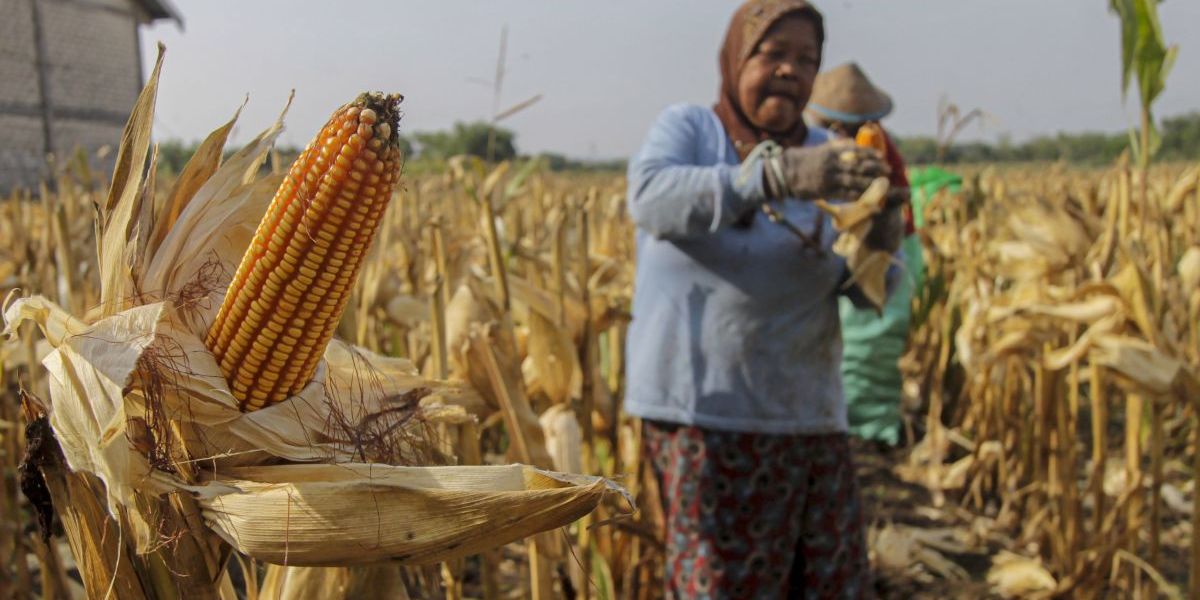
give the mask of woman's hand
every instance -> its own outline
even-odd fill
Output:
[[[795,147],[784,150],[780,158],[782,177],[768,166],[764,165],[765,180],[768,194],[773,198],[787,197],[800,199],[833,198],[853,199],[861,195],[875,178],[888,175],[888,167],[876,151],[848,144],[826,144],[813,147]]]
[[[904,223],[901,207],[899,205],[886,208],[872,218],[872,226],[864,242],[870,248],[887,252],[889,254],[893,254],[900,248],[904,235]]]

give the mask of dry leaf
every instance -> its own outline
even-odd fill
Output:
[[[1053,576],[1040,561],[1023,557],[1006,551],[1002,551],[993,560],[993,564],[987,575],[987,580],[995,592],[1006,598],[1024,598],[1047,597],[1056,589],[1057,582]]]
[[[1183,291],[1200,289],[1200,246],[1191,246],[1181,257],[1177,266],[1177,271],[1179,275]]]
[[[472,554],[568,524],[591,511],[607,494],[620,494],[618,488],[601,478],[564,475],[515,464],[507,467],[404,467],[350,463],[334,465],[290,465],[238,468],[224,471],[216,482],[235,491],[200,497],[205,517],[219,535],[239,551],[266,562],[304,566],[362,565],[387,560],[413,565],[429,564]]]
[[[134,281],[130,269],[131,261],[131,235],[135,228],[135,219],[141,213],[140,205],[147,192],[143,189],[144,168],[150,147],[158,83],[166,47],[160,43],[156,63],[146,84],[140,93],[124,129],[115,164],[113,177],[106,201],[99,209],[98,265],[101,281],[101,315],[108,316],[122,309],[132,294]]]
[[[583,437],[582,432],[573,410],[564,403],[550,407],[538,418],[544,433],[546,449],[552,460],[554,469],[563,472],[579,473],[583,471],[582,460]]]

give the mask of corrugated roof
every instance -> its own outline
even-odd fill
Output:
[[[178,11],[169,0],[136,0],[136,3],[143,8],[152,20],[167,19],[174,20],[178,25],[183,26],[183,19]]]

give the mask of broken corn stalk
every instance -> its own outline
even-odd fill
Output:
[[[337,110],[319,133],[294,162],[275,195],[244,256],[204,342],[217,361],[243,411],[258,410],[298,393],[312,378],[350,296],[352,286],[397,181],[402,160],[397,137],[399,95],[364,94]]]

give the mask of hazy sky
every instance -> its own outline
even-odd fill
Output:
[[[403,131],[432,130],[490,115],[493,91],[479,82],[493,77],[501,27],[509,26],[508,72],[500,103],[506,107],[541,92],[543,101],[503,123],[515,131],[522,152],[557,151],[584,158],[624,157],[637,149],[648,127],[662,107],[678,102],[713,103],[717,85],[716,55],[729,17],[738,3],[728,0],[385,0],[361,1],[269,0],[173,0],[185,19],[184,29],[164,22],[142,30],[146,70],[153,65],[155,40],[168,45],[158,105],[158,137],[197,139],[229,118],[248,93],[250,98],[234,140],[244,141],[271,122],[293,87],[297,91],[283,142],[302,146],[334,108],[365,89],[405,93]],[[854,60],[895,99],[897,109],[885,124],[900,134],[933,134],[938,100],[944,94],[965,109],[981,107],[995,118],[984,130],[973,127],[967,136],[993,139],[1006,133],[1016,140],[1057,130],[1121,130],[1134,120],[1136,96],[1124,107],[1120,96],[1118,23],[1103,0],[818,0],[828,29],[824,67]],[[1166,39],[1181,46],[1179,58],[1156,108],[1158,117],[1200,109],[1200,0],[1168,0],[1159,6]]]

